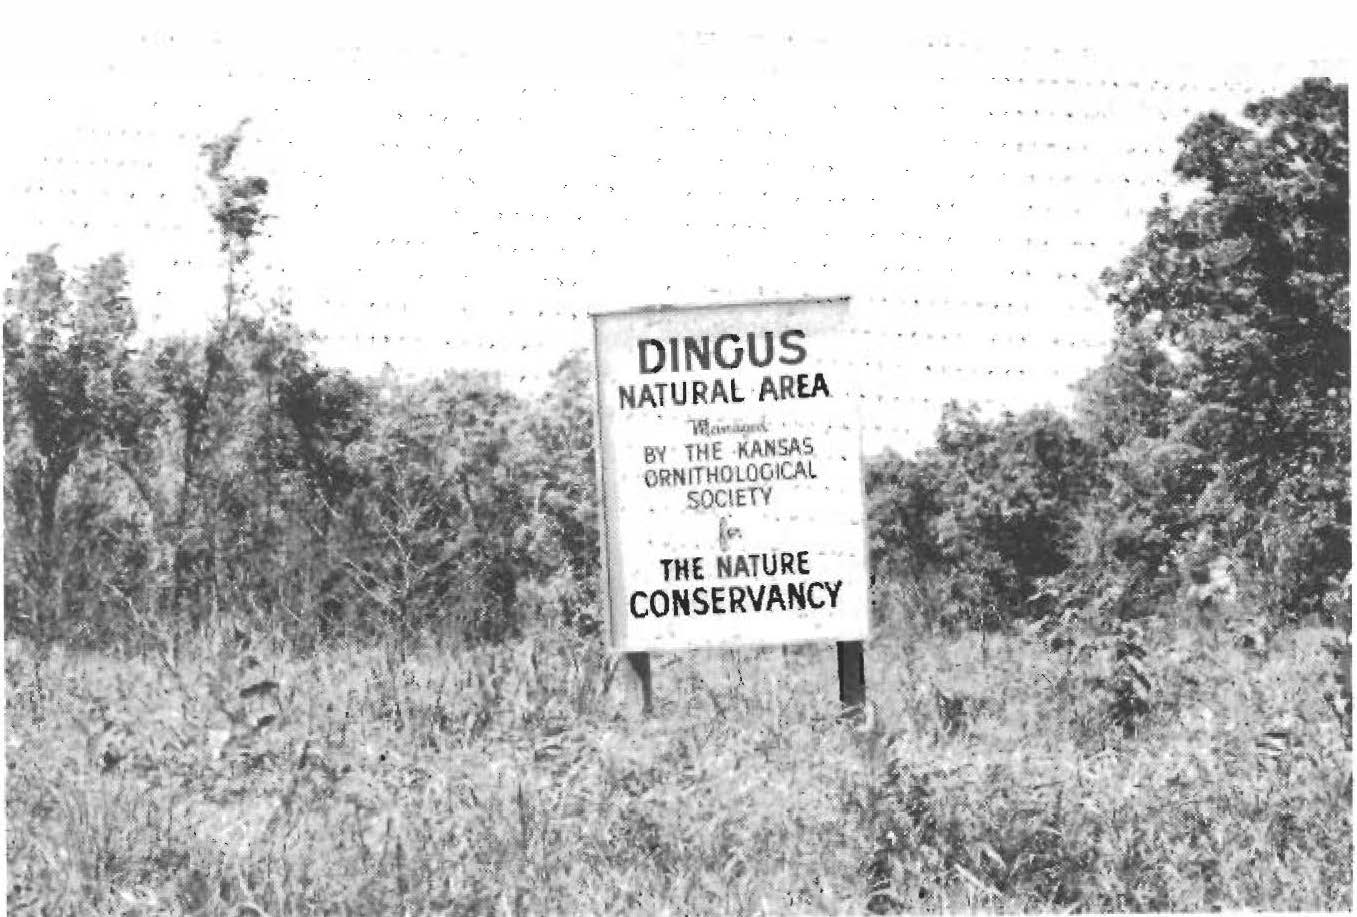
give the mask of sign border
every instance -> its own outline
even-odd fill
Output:
[[[605,470],[605,446],[603,440],[603,400],[600,343],[600,319],[651,312],[691,312],[766,306],[838,305],[851,309],[851,295],[744,300],[709,303],[657,304],[588,312],[593,327],[595,391],[594,418],[595,474],[600,525],[600,609],[604,611],[607,650],[616,655],[655,652],[651,650],[630,650],[619,645],[620,629],[615,620],[616,610],[613,606],[611,566],[609,562],[610,524],[613,504],[608,491]],[[867,601],[867,631],[861,642],[869,642],[871,637],[872,597],[870,542],[867,525],[866,476],[861,465],[864,456],[862,423],[859,415],[857,424],[859,468],[858,478],[863,546],[864,581]],[[833,638],[817,639],[812,638],[772,644],[752,644],[725,649],[764,649],[774,646],[802,645],[835,642]],[[684,652],[714,647],[689,647],[673,652]]]

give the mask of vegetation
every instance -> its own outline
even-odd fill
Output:
[[[1201,193],[1187,205],[1155,208],[1142,243],[1103,278],[1118,330],[1105,361],[1082,382],[1071,415],[1044,408],[987,418],[967,405],[950,405],[928,450],[874,457],[866,468],[878,635],[869,651],[870,724],[840,723],[833,709],[832,655],[815,648],[690,654],[657,661],[658,716],[637,723],[614,659],[599,644],[590,366],[581,353],[564,358],[540,399],[522,399],[485,374],[453,371],[433,380],[361,379],[318,363],[287,302],[262,299],[249,283],[253,242],[267,223],[268,183],[234,161],[246,124],[204,146],[204,196],[223,260],[223,308],[203,334],[143,340],[119,254],[72,272],[49,250],[29,256],[7,294],[4,330],[6,719],[9,907],[52,913],[439,913],[526,912],[1347,909],[1351,906],[1351,472],[1347,88],[1321,79],[1246,108],[1246,126],[1209,113],[1183,131],[1175,173]]]
[[[1351,905],[1351,774],[1346,729],[1321,698],[1335,688],[1318,628],[1297,628],[1260,653],[1204,628],[1151,627],[1141,635],[1149,708],[1125,708],[1114,643],[1081,642],[1052,652],[1041,634],[937,636],[897,625],[874,641],[867,659],[875,724],[863,731],[835,719],[834,654],[818,647],[673,655],[658,660],[656,717],[637,721],[637,700],[598,640],[550,629],[477,650],[433,645],[403,655],[390,646],[298,656],[287,642],[258,638],[243,648],[228,630],[168,646],[163,655],[84,655],[13,640],[7,645],[9,901],[11,911],[240,914],[345,913],[844,913],[957,910],[1347,910]]]
[[[1213,113],[1196,119],[1182,134],[1175,172],[1184,181],[1200,183],[1202,194],[1181,209],[1164,200],[1149,216],[1145,240],[1102,279],[1117,320],[1116,338],[1103,364],[1082,381],[1074,418],[1036,410],[987,422],[956,405],[944,415],[934,448],[909,461],[887,454],[871,471],[870,503],[878,565],[925,583],[945,573],[949,598],[962,608],[999,608],[1008,616],[1029,617],[1075,609],[1105,624],[1198,598],[1214,564],[1251,595],[1254,615],[1269,626],[1311,615],[1330,622],[1350,621],[1351,453],[1347,90],[1324,80],[1307,80],[1286,95],[1247,106],[1247,129]]]
[[[251,241],[264,222],[265,180],[232,172],[243,125],[205,147],[209,211],[218,228],[226,278],[224,308],[206,335],[137,342],[123,259],[112,255],[73,278],[60,268],[52,251],[31,255],[6,296],[6,621],[10,632],[95,646],[140,638],[143,619],[195,629],[228,616],[247,626],[285,623],[298,640],[409,637],[448,626],[470,640],[510,638],[522,622],[518,586],[531,578],[565,596],[587,598],[597,567],[596,527],[586,506],[593,501],[591,409],[581,355],[563,361],[552,390],[539,406],[526,404],[485,374],[457,372],[411,385],[393,377],[365,380],[316,364],[308,336],[291,322],[287,302],[258,302],[247,283]]]

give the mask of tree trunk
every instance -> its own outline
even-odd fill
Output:
[[[56,523],[57,502],[61,485],[73,461],[73,457],[46,462],[38,484],[39,509],[37,547],[37,568],[34,572],[34,592],[38,597],[33,610],[34,624],[38,626],[42,611],[50,610],[52,619],[62,611],[62,604],[59,585],[59,541]]]

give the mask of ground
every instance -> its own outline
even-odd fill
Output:
[[[1223,630],[1163,625],[1144,631],[1144,706],[1116,720],[1119,668],[1105,645],[1059,646],[1035,633],[981,637],[884,630],[866,649],[871,715],[865,725],[837,718],[833,645],[656,656],[656,716],[642,722],[629,673],[592,640],[546,630],[497,649],[335,649],[309,654],[217,636],[128,658],[6,643],[8,905],[13,913],[419,914],[432,913],[846,913],[935,910],[1347,910],[1352,907],[1351,737],[1325,693],[1336,691],[1334,657],[1322,645],[1337,632],[1315,627],[1282,632],[1247,648]]]

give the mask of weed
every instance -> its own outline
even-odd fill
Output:
[[[1060,648],[1040,634],[936,635],[883,631],[866,655],[875,716],[867,733],[836,718],[833,648],[686,654],[656,659],[657,717],[641,720],[613,659],[571,627],[532,631],[507,646],[460,649],[401,644],[302,655],[264,634],[246,641],[209,634],[138,654],[85,654],[6,643],[9,908],[15,912],[149,914],[788,912],[1087,910],[1346,909],[1351,894],[1350,741],[1305,661],[1330,657],[1331,629],[1294,630],[1276,639],[1266,657],[1192,631],[1088,636],[1072,623]]]

